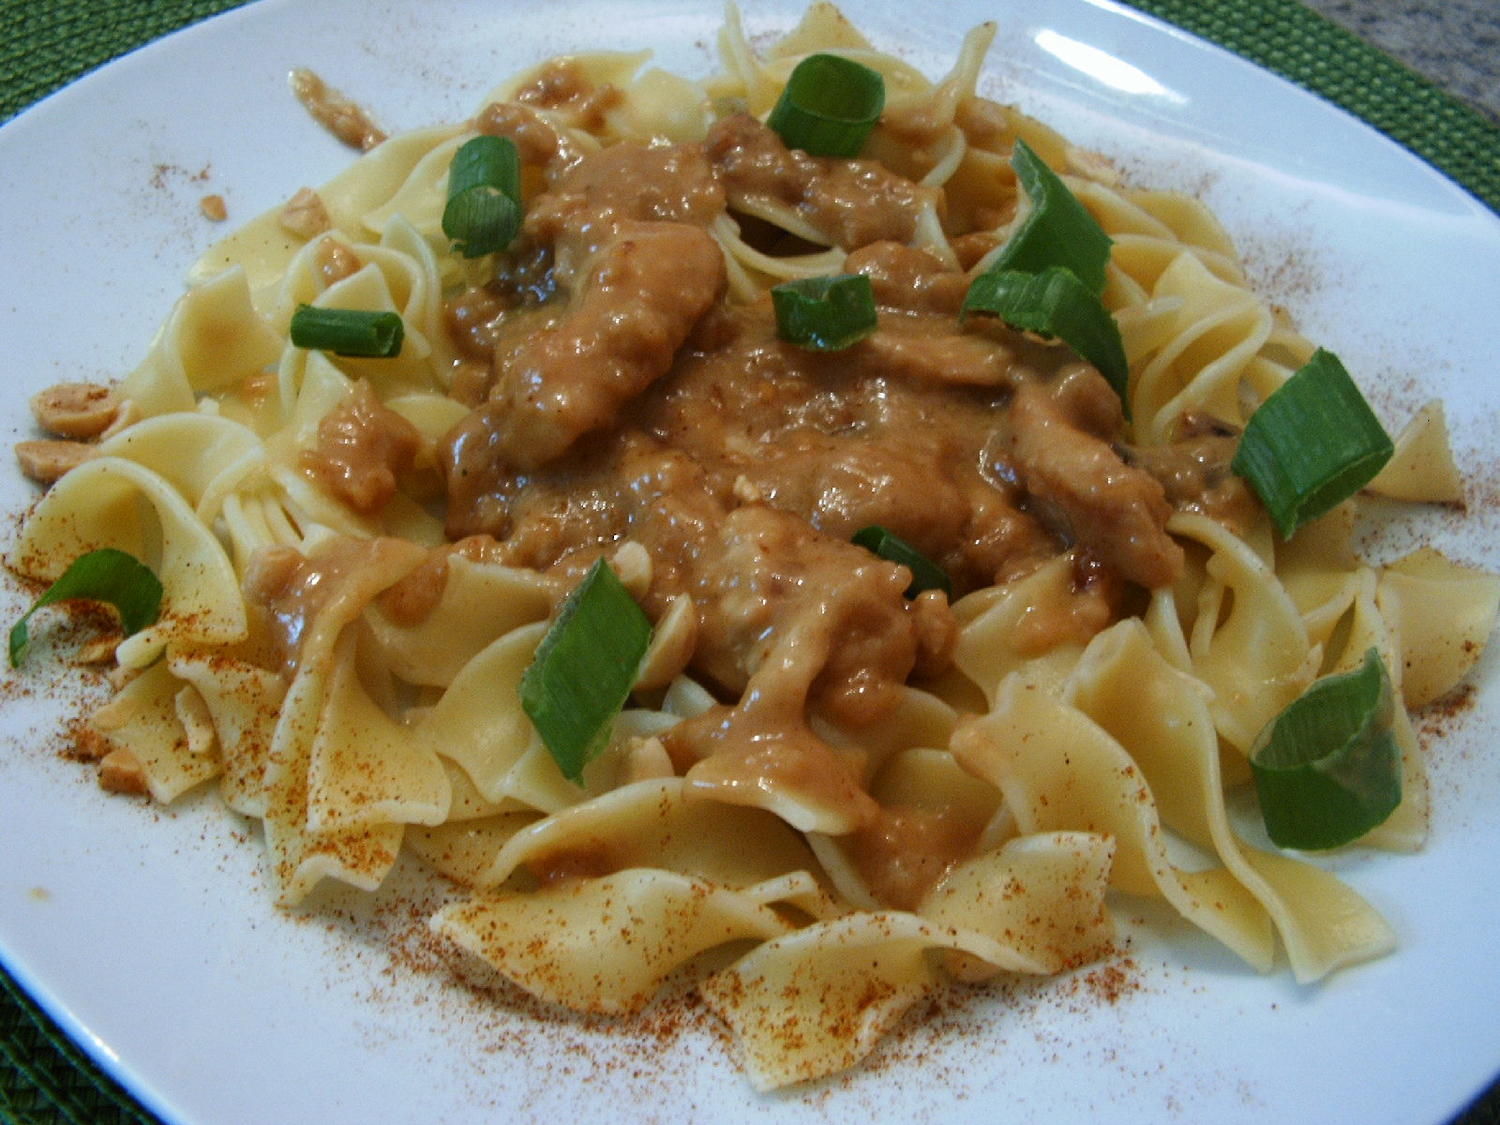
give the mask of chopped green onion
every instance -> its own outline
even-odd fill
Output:
[[[1298,527],[1324,514],[1368,484],[1393,455],[1393,443],[1341,362],[1331,353],[1320,348],[1309,361],[1262,403],[1247,423],[1231,466],[1232,471],[1247,480],[1264,504],[1283,539],[1291,537]]]
[[[980,313],[998,316],[1014,328],[1060,339],[1103,374],[1128,408],[1128,363],[1118,325],[1101,301],[1112,241],[1071,191],[1022,139],[1016,139],[1011,163],[1031,203],[1030,211],[987,269],[972,282],[963,302],[963,314]]]
[[[1081,357],[1094,365],[1127,403],[1128,364],[1118,326],[1097,296],[1066,267],[1052,266],[1034,274],[1011,270],[989,270],[975,279],[964,299],[964,313],[980,312],[996,315],[1014,328],[1061,339]]]
[[[321,350],[344,356],[378,358],[391,358],[399,355],[404,337],[404,324],[396,312],[327,308],[301,304],[295,309],[290,328],[291,343],[300,348]]]
[[[1385,821],[1401,800],[1401,756],[1391,727],[1395,704],[1389,677],[1377,650],[1371,647],[1359,669],[1317,681],[1271,722],[1258,738],[1250,760],[1263,816],[1271,841],[1284,848],[1331,849],[1356,839]]]
[[[951,600],[952,584],[946,573],[905,540],[879,525],[870,525],[853,534],[852,542],[869,550],[881,558],[908,567],[914,579],[904,592],[905,598],[910,599],[927,590],[934,589],[942,590]]]
[[[450,163],[447,194],[450,199],[476,186],[496,187],[513,199],[519,200],[521,179],[519,154],[515,144],[510,138],[481,134],[465,142],[455,153]]]
[[[566,599],[523,676],[520,687],[521,704],[566,778],[580,783],[585,766],[606,746],[614,719],[626,702],[653,634],[650,621],[602,558],[592,566],[581,583]]]
[[[779,99],[767,119],[768,126],[779,135],[788,148],[800,149],[812,155],[851,158],[858,156],[884,109],[885,94],[883,77],[876,71],[842,56],[822,53],[811,55],[799,62],[789,77]]]
[[[1015,270],[1037,274],[1054,265],[1068,268],[1095,295],[1103,293],[1112,241],[1073,193],[1022,139],[1015,140],[1011,164],[1030,201],[1030,211],[987,269],[991,272]]]
[[[521,226],[520,209],[512,199],[496,188],[480,186],[472,188],[447,202],[441,226],[463,258],[476,258],[508,248]]]
[[[771,291],[779,338],[801,347],[818,351],[834,351],[846,348],[869,335],[876,327],[877,317],[872,285],[868,276],[860,274],[843,274],[834,276],[800,279],[776,285]]]
[[[39,608],[63,601],[85,599],[108,603],[118,612],[126,635],[134,634],[157,620],[163,593],[162,584],[151,570],[128,553],[112,548],[101,548],[78,557],[11,629],[9,639],[10,666],[18,668],[29,644],[28,621]]]
[[[464,258],[475,258],[507,248],[520,229],[521,217],[520,162],[515,143],[508,138],[484,135],[470,139],[458,149],[450,165],[446,206],[442,217],[442,229]]]

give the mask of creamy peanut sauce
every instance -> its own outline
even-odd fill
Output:
[[[390,538],[360,540],[346,537],[334,540],[312,559],[290,547],[262,549],[252,559],[245,578],[246,595],[251,607],[251,646],[263,652],[262,660],[279,663],[290,674],[311,658],[327,654],[338,631],[368,605],[422,568],[433,554],[405,540]]]
[[[410,469],[421,446],[421,435],[411,423],[381,403],[367,382],[361,380],[345,401],[319,421],[317,446],[303,453],[303,466],[328,492],[359,513],[368,515],[382,509],[396,493],[398,475]]]
[[[1184,559],[1163,526],[1175,506],[1232,515],[1247,499],[1226,468],[1235,438],[1199,422],[1179,447],[1145,452],[1126,447],[1120,400],[1100,375],[1065,349],[958,313],[970,276],[909,245],[924,207],[942,213],[938,195],[872,162],[823,159],[788,151],[771,131],[745,115],[722,119],[700,145],[619,144],[583,155],[530,107],[611,105],[611,97],[559,63],[508,104],[488,107],[475,122],[483,132],[514,137],[535,185],[520,238],[489,283],[452,297],[445,315],[459,353],[452,394],[472,409],[439,449],[447,484],[447,532],[466,552],[575,579],[595,559],[628,541],[642,545],[653,561],[642,604],[654,620],[685,594],[698,618],[690,669],[722,702],[660,736],[674,768],[722,800],[750,802],[791,792],[794,807],[777,809],[798,828],[842,835],[877,896],[908,907],[974,846],[936,809],[881,808],[864,789],[861,755],[826,743],[809,726],[812,714],[856,730],[888,716],[906,682],[940,672],[950,658],[957,626],[942,593],[905,599],[909,572],[848,542],[862,526],[882,524],[944,567],[959,593],[1023,576],[1063,551],[1072,552],[1075,597],[1029,617],[1024,646],[1035,651],[1099,630],[1117,616],[1129,589],[1172,583]],[[851,248],[845,269],[870,276],[881,314],[876,333],[842,352],[818,355],[778,340],[770,302],[729,303],[724,255],[709,226],[731,214],[751,233],[757,200],[792,208],[825,242]],[[324,424],[309,469],[359,512],[378,511],[410,454],[407,437],[364,392]],[[299,616],[322,596],[317,565],[270,559],[251,586],[293,650]],[[406,620],[418,620],[441,594],[446,550],[381,596]],[[966,269],[994,243],[953,232]],[[979,103],[959,113],[977,132],[1000,127]],[[334,556],[334,571],[358,560]]]

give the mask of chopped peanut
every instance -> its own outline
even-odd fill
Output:
[[[53,439],[24,441],[16,443],[15,450],[21,470],[28,478],[43,484],[52,484],[68,471],[93,456],[93,447],[79,441]]]
[[[309,240],[330,229],[333,224],[322,198],[312,188],[304,187],[297,191],[284,206],[279,217],[279,225],[288,233],[305,240]]]
[[[615,552],[610,561],[622,584],[635,598],[642,598],[651,585],[653,570],[651,556],[644,546],[635,541],[626,541]]]
[[[386,139],[386,134],[374,121],[367,110],[329,86],[316,74],[303,67],[291,72],[290,79],[294,94],[313,117],[344,144],[362,151],[368,151]]]
[[[210,194],[200,199],[200,209],[205,218],[215,222],[221,222],[227,219],[228,215],[225,201],[222,195]]]
[[[82,646],[74,658],[76,663],[82,665],[102,665],[113,661],[121,638],[116,636],[93,640]]]
[[[685,593],[675,596],[657,622],[650,644],[642,659],[636,682],[637,689],[665,688],[678,674],[684,671],[697,645],[699,621],[691,596]]]
[[[118,397],[112,388],[97,383],[59,383],[34,395],[29,403],[38,424],[52,433],[69,438],[88,438],[97,436],[106,430],[113,421],[119,406]]]
[[[135,753],[127,748],[117,747],[109,752],[100,762],[98,775],[100,784],[103,788],[112,792],[136,795],[146,795],[149,791],[143,767]]]
[[[360,259],[350,248],[332,237],[323,237],[316,248],[316,258],[322,280],[325,286],[330,286],[358,271],[362,266]]]

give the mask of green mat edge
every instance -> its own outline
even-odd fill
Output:
[[[1427,162],[1500,214],[1500,121],[1449,95],[1404,64],[1295,0],[1259,0],[1248,5],[1255,18],[1231,23],[1222,13],[1239,6],[1207,0],[1132,0],[1130,5],[1238,54],[1353,114]]]
[[[1230,20],[1225,13],[1239,6],[1206,0],[1133,0],[1132,6],[1246,58],[1350,112],[1410,150],[1500,214],[1500,123],[1450,96],[1400,62],[1294,0],[1262,0],[1249,6],[1255,18]],[[20,1033],[0,1042],[0,1119],[11,1125],[155,1125],[158,1121],[73,1043],[0,967],[0,1024]],[[0,85],[0,122],[85,74],[140,45],[242,4],[245,0],[187,0],[182,4],[144,4],[130,43],[90,18],[91,4],[73,3],[76,15],[60,20],[35,15],[37,8],[15,0],[0,0],[0,73],[12,76]],[[1497,1125],[1500,1121],[1499,1081],[1456,1120],[1455,1125]]]

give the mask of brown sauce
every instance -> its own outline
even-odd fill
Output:
[[[900,909],[915,910],[926,895],[954,865],[971,855],[976,841],[973,829],[947,810],[928,810],[900,806],[884,808],[865,826],[851,836],[849,841],[855,863],[874,896],[881,902]]]
[[[316,447],[303,453],[302,465],[330,493],[364,516],[381,510],[396,493],[399,474],[409,471],[421,446],[421,435],[410,422],[382,404],[366,382],[360,381],[346,400],[319,421]]]
[[[702,144],[620,144],[579,154],[533,107],[607,108],[611,97],[564,64],[540,73],[513,103],[480,114],[480,129],[514,138],[536,176],[521,237],[487,283],[449,299],[445,316],[459,355],[452,395],[473,410],[443,442],[448,536],[497,561],[573,575],[626,540],[642,545],[653,561],[643,604],[653,619],[686,594],[698,617],[690,670],[721,702],[661,736],[675,770],[722,801],[757,803],[782,794],[781,814],[800,828],[848,836],[862,874],[883,902],[911,907],[974,843],[939,814],[882,808],[866,793],[863,756],[820,740],[809,725],[814,714],[856,731],[887,716],[907,681],[943,670],[957,630],[943,594],[903,597],[910,573],[848,541],[862,526],[882,524],[945,568],[958,594],[1023,575],[1064,551],[1074,559],[1075,590],[1034,620],[1026,648],[1085,638],[1114,619],[1125,589],[1172,583],[1183,554],[1163,528],[1175,505],[1224,510],[1221,438],[1194,434],[1181,450],[1145,453],[1124,447],[1120,401],[1101,376],[1064,349],[958,313],[969,276],[908,245],[923,207],[942,213],[939,196],[872,162],[829,160],[787,150],[770,130],[744,115],[719,121]],[[794,209],[809,226],[849,252],[845,269],[870,276],[882,318],[874,335],[841,352],[821,355],[780,341],[769,301],[729,303],[725,261],[710,224],[755,198]],[[407,454],[394,424],[358,398],[329,421],[310,470],[359,511],[379,511]],[[297,620],[347,561],[336,557],[319,566],[267,559],[251,586],[294,652]],[[413,622],[441,595],[448,551],[440,551],[381,596],[388,609]],[[989,245],[952,230],[970,264]]]

